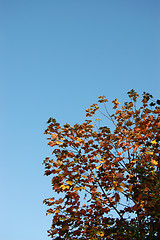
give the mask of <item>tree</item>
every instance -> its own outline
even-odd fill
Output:
[[[51,228],[48,232],[53,239],[124,239],[158,239],[160,236],[160,163],[160,150],[159,146],[160,138],[160,100],[154,101],[149,93],[143,93],[141,101],[138,94],[133,89],[128,93],[129,99],[122,107],[116,98],[113,102],[113,113],[110,114],[107,107],[108,101],[105,96],[100,96],[97,104],[91,105],[89,109],[86,109],[86,119],[84,123],[71,126],[67,123],[62,127],[55,119],[51,118],[48,121],[48,127],[44,133],[50,135],[48,143],[53,149],[54,160],[48,157],[44,160],[45,168],[45,175],[52,175],[52,184],[55,197],[45,199],[44,203],[49,206],[47,214],[52,214],[53,218]],[[108,125],[98,126],[102,119],[102,123],[108,121]],[[96,114],[101,114],[102,118],[95,119]],[[100,107],[104,107],[103,112]]]

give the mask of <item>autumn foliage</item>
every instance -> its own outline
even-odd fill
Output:
[[[112,115],[108,110],[108,101],[105,96],[100,96],[97,104],[93,104],[86,111],[86,119],[84,123],[71,126],[68,123],[62,126],[53,118],[48,119],[48,127],[44,133],[49,135],[48,144],[52,147],[53,159],[48,157],[44,160],[45,168],[45,175],[51,175],[52,179],[53,193],[53,197],[44,200],[44,203],[49,206],[47,213],[53,215],[52,226],[48,232],[51,237],[56,240],[65,239],[91,239],[95,240],[100,239],[160,239],[160,149],[159,145],[160,141],[160,100],[154,101],[149,93],[143,93],[142,98],[133,90],[128,93],[129,99],[122,107],[116,98],[112,103],[113,104]]]

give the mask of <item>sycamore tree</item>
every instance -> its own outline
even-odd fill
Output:
[[[68,123],[62,126],[55,119],[51,118],[48,121],[48,127],[44,133],[49,135],[48,144],[52,149],[53,159],[48,157],[44,160],[45,168],[45,175],[51,175],[51,179],[53,190],[53,196],[43,201],[48,206],[47,215],[51,214],[53,218],[51,227],[48,232],[50,237],[57,240],[62,239],[94,239],[92,240],[101,239],[160,239],[160,149],[159,145],[160,139],[160,100],[154,101],[152,95],[144,92],[141,98],[133,89],[128,94],[128,101],[121,106],[117,99],[113,100],[112,113],[108,110],[108,101],[105,96],[100,96],[97,104],[93,104],[86,111],[86,119],[84,123],[71,126]]]

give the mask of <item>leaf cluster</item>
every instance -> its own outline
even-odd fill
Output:
[[[48,145],[53,148],[53,160],[47,157],[44,161],[45,169],[45,175],[52,175],[52,185],[55,197],[45,199],[44,203],[50,207],[47,211],[47,215],[51,214],[53,218],[51,228],[48,232],[53,239],[114,239],[158,239],[160,235],[159,231],[160,227],[160,149],[159,145],[160,141],[160,100],[153,102],[152,95],[144,92],[140,104],[136,103],[140,96],[133,89],[128,93],[129,99],[122,107],[117,98],[113,102],[113,114],[109,113],[107,107],[108,101],[105,96],[100,96],[98,100],[99,104],[93,104],[86,111],[86,119],[84,123],[71,126],[68,123],[62,126],[55,119],[51,118],[48,121],[48,127],[44,133],[49,135],[48,141]],[[95,120],[96,114],[100,114],[104,117],[106,122],[110,121],[114,127],[104,126],[98,127]],[[104,106],[104,111],[101,111],[101,106]]]

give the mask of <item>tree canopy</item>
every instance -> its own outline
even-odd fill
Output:
[[[52,239],[94,239],[123,239],[157,239],[160,235],[160,149],[159,145],[160,139],[160,100],[154,101],[152,95],[144,92],[141,97],[132,89],[128,94],[128,101],[121,106],[117,99],[113,100],[112,113],[109,113],[108,106],[108,101],[105,96],[99,96],[98,103],[90,106],[86,111],[86,120],[81,124],[76,123],[73,127],[67,123],[62,126],[55,119],[51,118],[48,121],[48,126],[44,133],[49,135],[48,140],[49,147],[52,147],[53,159],[48,157],[44,160],[45,168],[45,175],[52,175],[53,197],[44,200],[44,203],[50,207],[47,211],[47,215],[52,214],[53,218],[51,227],[48,232]]]

